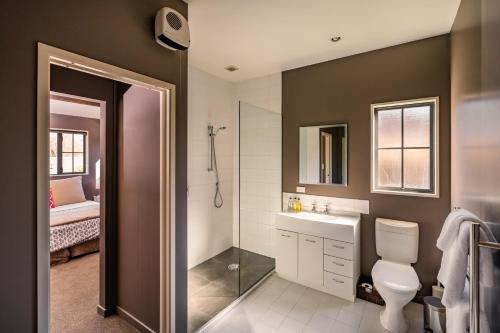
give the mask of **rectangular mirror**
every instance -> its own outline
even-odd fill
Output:
[[[300,127],[299,134],[300,138],[299,159],[299,180],[300,184],[329,184],[346,186],[347,184],[347,124],[339,124],[335,125],[331,125]]]

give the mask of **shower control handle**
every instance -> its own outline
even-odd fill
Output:
[[[316,241],[315,240],[305,239],[306,241],[312,243],[316,243]]]
[[[281,234],[282,237],[285,237],[290,238],[292,236],[289,235]]]

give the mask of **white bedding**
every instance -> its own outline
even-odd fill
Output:
[[[85,201],[83,202],[77,203],[64,205],[55,207],[56,208],[51,208],[50,211],[51,216],[60,214],[60,212],[62,212],[70,210],[80,209],[84,209],[87,207],[94,207],[99,206],[99,203],[94,201]]]
[[[79,244],[99,237],[100,227],[100,217],[94,212],[98,211],[99,203],[92,201],[87,201],[79,203],[64,205],[50,209],[51,224],[50,231],[50,253]],[[54,223],[54,221],[62,221],[69,218],[76,218],[75,223]]]

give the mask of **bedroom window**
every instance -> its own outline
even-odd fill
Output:
[[[81,131],[59,130],[52,129],[54,130],[50,130],[50,146],[49,157],[50,165],[49,167],[51,175],[86,174],[87,172],[87,143],[88,133]]]
[[[371,109],[372,117],[372,151],[371,192],[378,193],[433,197],[439,197],[438,181],[438,98],[432,98],[390,103],[374,104]]]

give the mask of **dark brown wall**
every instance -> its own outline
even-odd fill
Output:
[[[82,176],[82,184],[87,200],[93,200],[93,196],[97,195],[99,191],[96,187],[96,169],[95,164],[100,158],[100,123],[99,119],[80,117],[58,114],[50,114],[50,128],[88,131],[88,174]],[[53,176],[49,179],[54,180],[68,178],[68,176]]]
[[[176,233],[177,321],[179,333],[186,331],[186,242],[186,132],[187,116],[186,107],[187,53],[169,51],[155,43],[153,36],[155,14],[161,7],[170,6],[187,16],[187,4],[180,0],[107,0],[71,1],[1,0],[0,5],[1,18],[0,23],[0,59],[3,64],[0,86],[0,97],[3,106],[0,115],[0,148],[4,156],[9,156],[9,163],[0,163],[1,187],[9,190],[0,199],[0,218],[2,229],[0,236],[0,261],[5,268],[0,276],[0,332],[34,332],[36,327],[36,82],[37,41],[41,42],[175,84],[177,88],[176,111]]]
[[[487,221],[500,222],[500,64],[500,2],[496,0],[462,0],[458,13],[453,25],[451,37],[451,63],[452,141],[452,205],[469,209]]]
[[[374,228],[376,216],[418,222],[420,227],[419,262],[414,266],[424,287],[421,293],[428,294],[437,274],[441,256],[435,244],[443,222],[450,209],[450,100],[449,36],[445,35],[310,66],[284,72],[282,77],[283,91],[283,191],[295,193],[299,172],[299,126],[348,123],[348,187],[306,185],[306,193],[311,194],[370,200],[370,214],[362,216],[361,258],[363,275],[370,275],[372,266],[377,259]],[[427,97],[440,96],[440,199],[434,199],[370,193],[370,104],[375,103]]]
[[[135,86],[127,89],[119,102],[118,115],[118,273],[118,306],[134,316],[154,331],[159,331],[160,269],[159,249],[160,183],[160,140],[160,97],[159,92]]]

